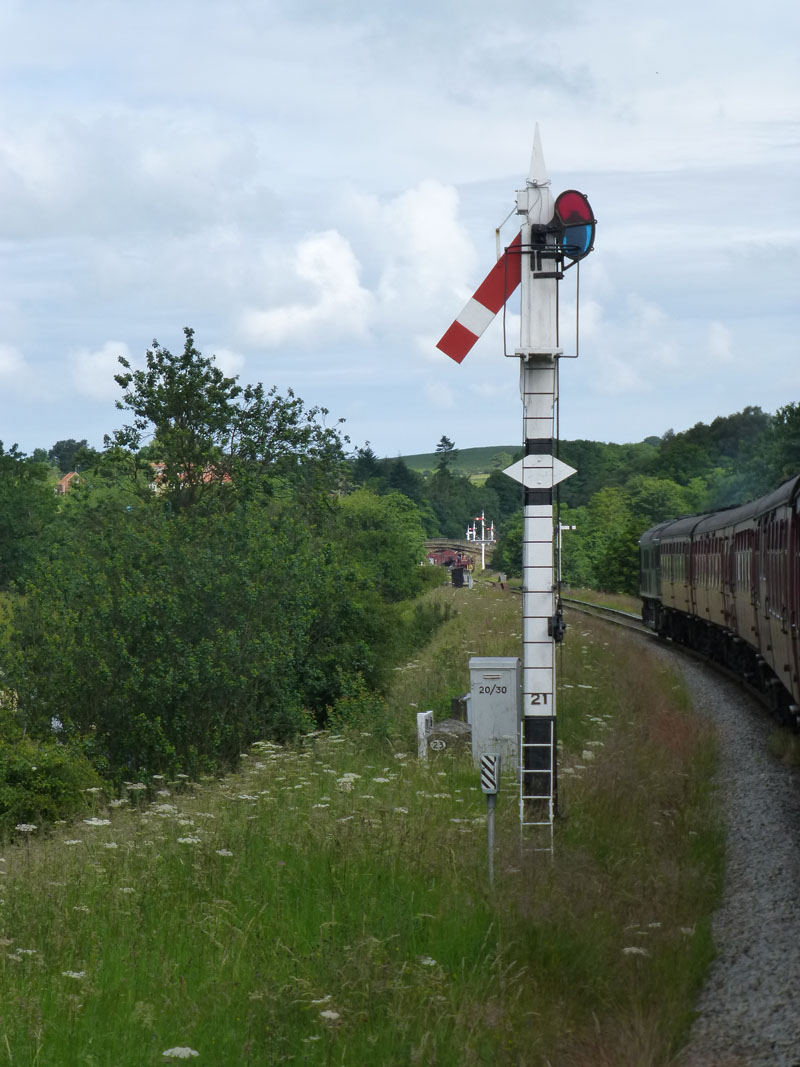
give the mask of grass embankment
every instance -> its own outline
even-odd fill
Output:
[[[471,1065],[654,1067],[667,1063],[686,1025],[711,950],[709,918],[720,885],[721,843],[708,786],[713,743],[688,710],[681,686],[642,650],[591,619],[568,632],[559,711],[563,818],[557,827],[555,857],[520,848],[515,783],[506,777],[499,800],[495,893],[487,885],[485,802],[469,759],[449,756],[420,765],[414,756],[413,725],[416,708],[447,708],[449,697],[467,688],[468,654],[518,654],[520,599],[488,587],[435,593],[459,610],[422,655],[399,670],[390,701],[391,732],[310,736],[293,749],[258,744],[244,759],[241,775],[191,786],[157,782],[113,807],[91,792],[86,819],[37,841],[39,830],[5,851],[0,972],[0,1061],[19,1065],[129,1067],[168,1062],[163,1053],[219,1067],[248,1064]]]

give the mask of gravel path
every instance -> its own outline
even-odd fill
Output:
[[[767,739],[773,727],[768,717],[737,686],[682,658],[680,663],[697,708],[717,725],[721,744],[719,779],[728,830],[728,865],[723,905],[714,918],[714,937],[719,952],[698,1005],[699,1015],[679,1067],[800,1067],[800,770],[783,767],[767,754]]]

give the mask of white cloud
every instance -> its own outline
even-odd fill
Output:
[[[427,382],[424,387],[424,394],[427,402],[433,407],[439,409],[452,409],[456,407],[456,398],[454,390],[450,387],[439,382]]]
[[[309,302],[289,304],[264,310],[249,310],[242,315],[240,325],[243,334],[251,344],[271,346],[292,342],[303,345],[320,344],[344,337],[366,338],[374,312],[373,296],[359,284],[360,266],[349,242],[337,231],[329,230],[304,239],[297,245],[293,265],[296,276],[310,288],[316,297]]]
[[[718,363],[727,364],[733,362],[733,356],[731,346],[732,335],[730,330],[721,323],[715,321],[709,324],[708,333],[707,349],[710,356]]]
[[[124,368],[120,366],[118,357],[131,358],[128,344],[120,341],[107,341],[101,348],[94,350],[83,348],[70,353],[69,360],[73,385],[77,393],[97,401],[116,400],[121,394],[120,386],[114,380],[115,374],[123,373]]]
[[[28,368],[19,350],[13,346],[0,344],[0,379],[6,386],[23,382],[28,376]]]
[[[225,376],[230,377],[236,377],[241,374],[245,364],[245,360],[244,356],[234,350],[222,347],[214,349],[213,355],[215,359],[215,363]]]

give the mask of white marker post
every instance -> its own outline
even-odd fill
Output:
[[[521,230],[437,346],[457,362],[461,362],[518,283],[522,283],[520,346],[513,354],[520,359],[520,389],[523,406],[524,457],[503,472],[522,483],[524,496],[523,557],[523,717],[520,750],[520,817],[522,825],[550,825],[551,833],[557,802],[555,644],[563,639],[564,628],[554,575],[553,487],[576,471],[554,457],[554,406],[557,400],[557,362],[560,355],[558,323],[558,286],[565,258],[580,260],[592,249],[595,221],[584,194],[570,190],[552,199],[537,125],[526,188],[517,192],[517,213],[522,219]]]

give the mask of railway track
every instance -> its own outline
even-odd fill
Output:
[[[593,603],[566,597],[561,597],[562,604],[566,607],[592,616],[599,617],[616,625],[641,633],[650,637],[655,637],[655,633],[643,624],[640,616]]]
[[[740,674],[720,663],[707,654],[677,642],[660,638],[654,631],[644,626],[640,617],[634,614],[584,601],[561,597],[562,604],[571,609],[603,620],[641,634],[660,643],[679,654],[700,664],[737,685],[774,718],[775,713],[770,701],[769,695],[746,681]]]

